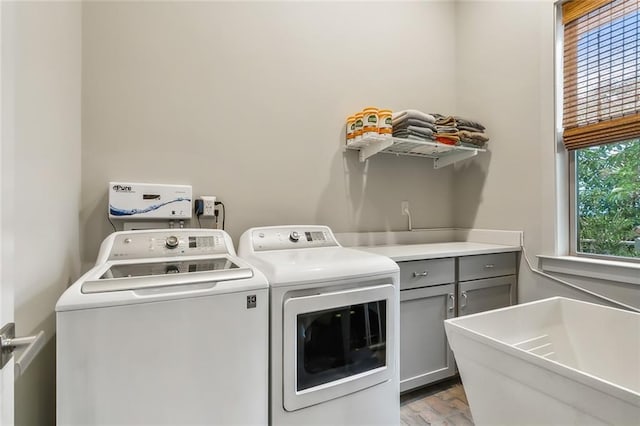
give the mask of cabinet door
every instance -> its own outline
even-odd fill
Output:
[[[444,327],[444,320],[454,316],[455,298],[455,284],[442,285],[411,290],[400,291],[400,388],[401,392],[409,390],[451,376],[455,374],[453,354],[448,345]]]
[[[515,304],[516,298],[516,275],[464,282],[459,282],[458,293],[458,316],[462,316],[508,306]]]

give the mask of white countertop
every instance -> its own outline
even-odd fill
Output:
[[[468,242],[445,242],[443,243],[411,244],[393,245],[367,246],[354,246],[352,248],[382,255],[389,257],[395,261],[405,261],[440,258],[485,254],[521,251],[521,246]]]

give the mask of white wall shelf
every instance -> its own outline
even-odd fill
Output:
[[[346,149],[359,150],[359,158],[362,163],[372,156],[378,153],[385,153],[399,155],[417,156],[430,158],[434,158],[434,168],[437,169],[447,166],[456,162],[476,156],[480,152],[485,152],[485,149],[454,145],[448,145],[432,141],[420,141],[401,138],[378,136],[368,136],[359,141],[350,143],[346,145]]]

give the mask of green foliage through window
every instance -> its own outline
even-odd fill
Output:
[[[576,155],[576,192],[578,227],[578,240],[577,251],[583,253],[640,258],[640,139],[577,150]]]

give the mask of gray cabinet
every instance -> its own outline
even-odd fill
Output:
[[[455,373],[453,354],[448,344],[444,328],[444,319],[455,317],[455,258],[424,260],[399,262],[400,269],[400,388],[402,392],[451,376]]]
[[[399,262],[400,270],[400,391],[404,392],[454,375],[456,371],[453,354],[448,344],[444,327],[444,320],[450,318],[508,306],[516,303],[516,252],[503,253]]]
[[[400,340],[401,344],[400,357],[400,388],[401,392],[431,383],[451,376],[455,373],[455,369],[452,352],[448,346],[447,339],[443,325],[444,320],[455,316],[455,284],[449,284],[401,291],[400,300]]]
[[[423,260],[400,262],[400,290],[405,290],[455,282],[455,258],[442,258],[438,259]]]
[[[516,252],[509,252],[507,253],[501,253],[469,256],[459,257],[459,268],[458,281],[467,281],[500,276],[513,275],[516,273]]]
[[[458,316],[462,316],[499,308],[509,306],[515,304],[516,292],[516,275],[463,282],[458,283]]]
[[[459,257],[458,274],[458,288],[457,292],[458,306],[457,316],[462,316],[512,305],[516,303],[516,252]]]

